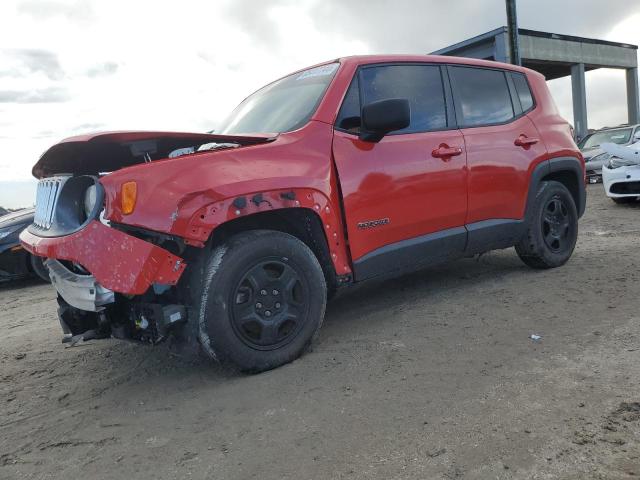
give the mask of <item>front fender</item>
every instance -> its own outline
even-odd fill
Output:
[[[105,217],[111,221],[180,237],[189,245],[202,247],[216,228],[228,221],[255,213],[286,208],[306,208],[315,211],[322,222],[336,272],[340,275],[348,274],[351,270],[341,213],[338,182],[331,159],[332,126],[321,122],[311,121],[299,130],[281,134],[273,142],[218,151],[206,151],[171,159],[128,167],[105,176],[100,179],[105,188]],[[129,214],[122,212],[121,190],[124,182],[135,181],[137,185],[137,202],[133,212]]]
[[[314,211],[322,221],[324,232],[336,273],[340,275],[350,274],[351,270],[339,207],[320,191],[308,188],[294,188],[263,191],[212,202],[206,192],[191,198],[181,206],[173,230],[183,238],[186,243],[193,246],[202,247],[216,228],[229,221],[263,212],[294,208],[304,208]],[[193,205],[201,205],[196,210]]]

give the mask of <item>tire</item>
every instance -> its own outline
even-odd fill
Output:
[[[638,197],[616,197],[618,198],[611,197],[612,200],[617,204],[628,204],[636,202],[637,198]]]
[[[43,263],[45,259],[41,257],[33,255],[30,255],[30,263],[33,273],[43,281],[49,283],[51,282],[49,275],[48,269]]]
[[[520,259],[528,266],[538,269],[545,269],[558,267],[566,263],[572,255],[577,240],[578,230],[578,218],[577,209],[573,197],[564,185],[555,181],[541,182],[535,198],[531,213],[528,217],[528,223],[525,236],[515,247]]]
[[[198,338],[205,352],[212,358],[222,363],[233,363],[243,371],[253,373],[269,370],[292,361],[300,356],[308,347],[319,331],[324,317],[327,298],[327,287],[321,266],[312,251],[296,237],[276,231],[256,230],[240,233],[230,238],[225,243],[214,248],[205,266],[201,280],[196,292],[199,327]]]

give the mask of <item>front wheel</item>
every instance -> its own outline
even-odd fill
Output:
[[[576,244],[578,232],[578,218],[576,206],[573,197],[564,185],[555,181],[541,182],[528,221],[526,235],[516,246],[516,251],[523,262],[533,268],[542,269],[558,267],[566,263],[571,256]]]
[[[299,357],[310,344],[322,324],[327,298],[327,289],[322,269],[313,252],[302,242],[291,235],[274,231],[257,230],[237,234],[214,249],[204,270],[199,296],[199,337],[204,350],[214,359],[235,364],[243,371],[260,372],[280,366]]]

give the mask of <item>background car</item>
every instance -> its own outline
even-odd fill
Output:
[[[600,146],[604,143],[612,143],[620,145],[628,145],[640,141],[640,125],[637,124],[633,125],[623,125],[611,128],[607,127],[592,133],[582,139],[578,145],[585,159],[585,163],[587,179],[588,183],[597,183],[602,181],[602,167],[610,160],[611,155],[603,150]]]
[[[622,146],[610,143],[604,143],[601,147],[612,157],[602,168],[603,181],[606,195],[612,199],[615,203],[630,203],[634,202],[640,198],[640,142],[629,146]]]
[[[35,275],[45,281],[49,282],[50,280],[47,268],[43,264],[43,258],[32,255],[24,249],[20,243],[19,236],[20,232],[33,223],[35,209],[31,208],[29,209],[24,209],[9,213],[0,217],[0,281],[4,281],[31,275]]]

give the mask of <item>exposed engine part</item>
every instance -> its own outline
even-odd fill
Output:
[[[197,149],[197,151],[202,151],[215,150],[231,148],[236,148],[240,146],[240,144],[236,143],[206,143],[202,145],[200,145]]]
[[[181,148],[174,150],[168,154],[168,158],[175,158],[184,155],[190,154],[195,152],[195,148],[193,147],[184,147],[186,148]]]
[[[236,143],[221,143],[209,142],[211,143],[206,143],[197,147],[195,146],[179,148],[170,152],[168,155],[168,158],[176,158],[185,155],[191,154],[197,151],[219,150],[224,149],[231,148],[235,148],[240,145]]]
[[[129,303],[123,308],[117,305],[112,305],[99,312],[90,312],[78,309],[69,304],[63,297],[58,295],[58,316],[63,332],[62,343],[69,343],[73,346],[85,340],[115,337],[122,339],[137,340],[146,343],[157,344],[166,339],[177,327],[185,324],[187,320],[186,308],[182,305],[172,304],[165,305],[157,303]]]
[[[132,338],[140,340],[144,342],[156,344],[166,339],[171,329],[178,325],[185,323],[187,318],[185,306],[179,305],[164,305],[156,303],[135,303],[128,306],[128,316],[130,320],[129,326],[134,326],[130,333]]]

